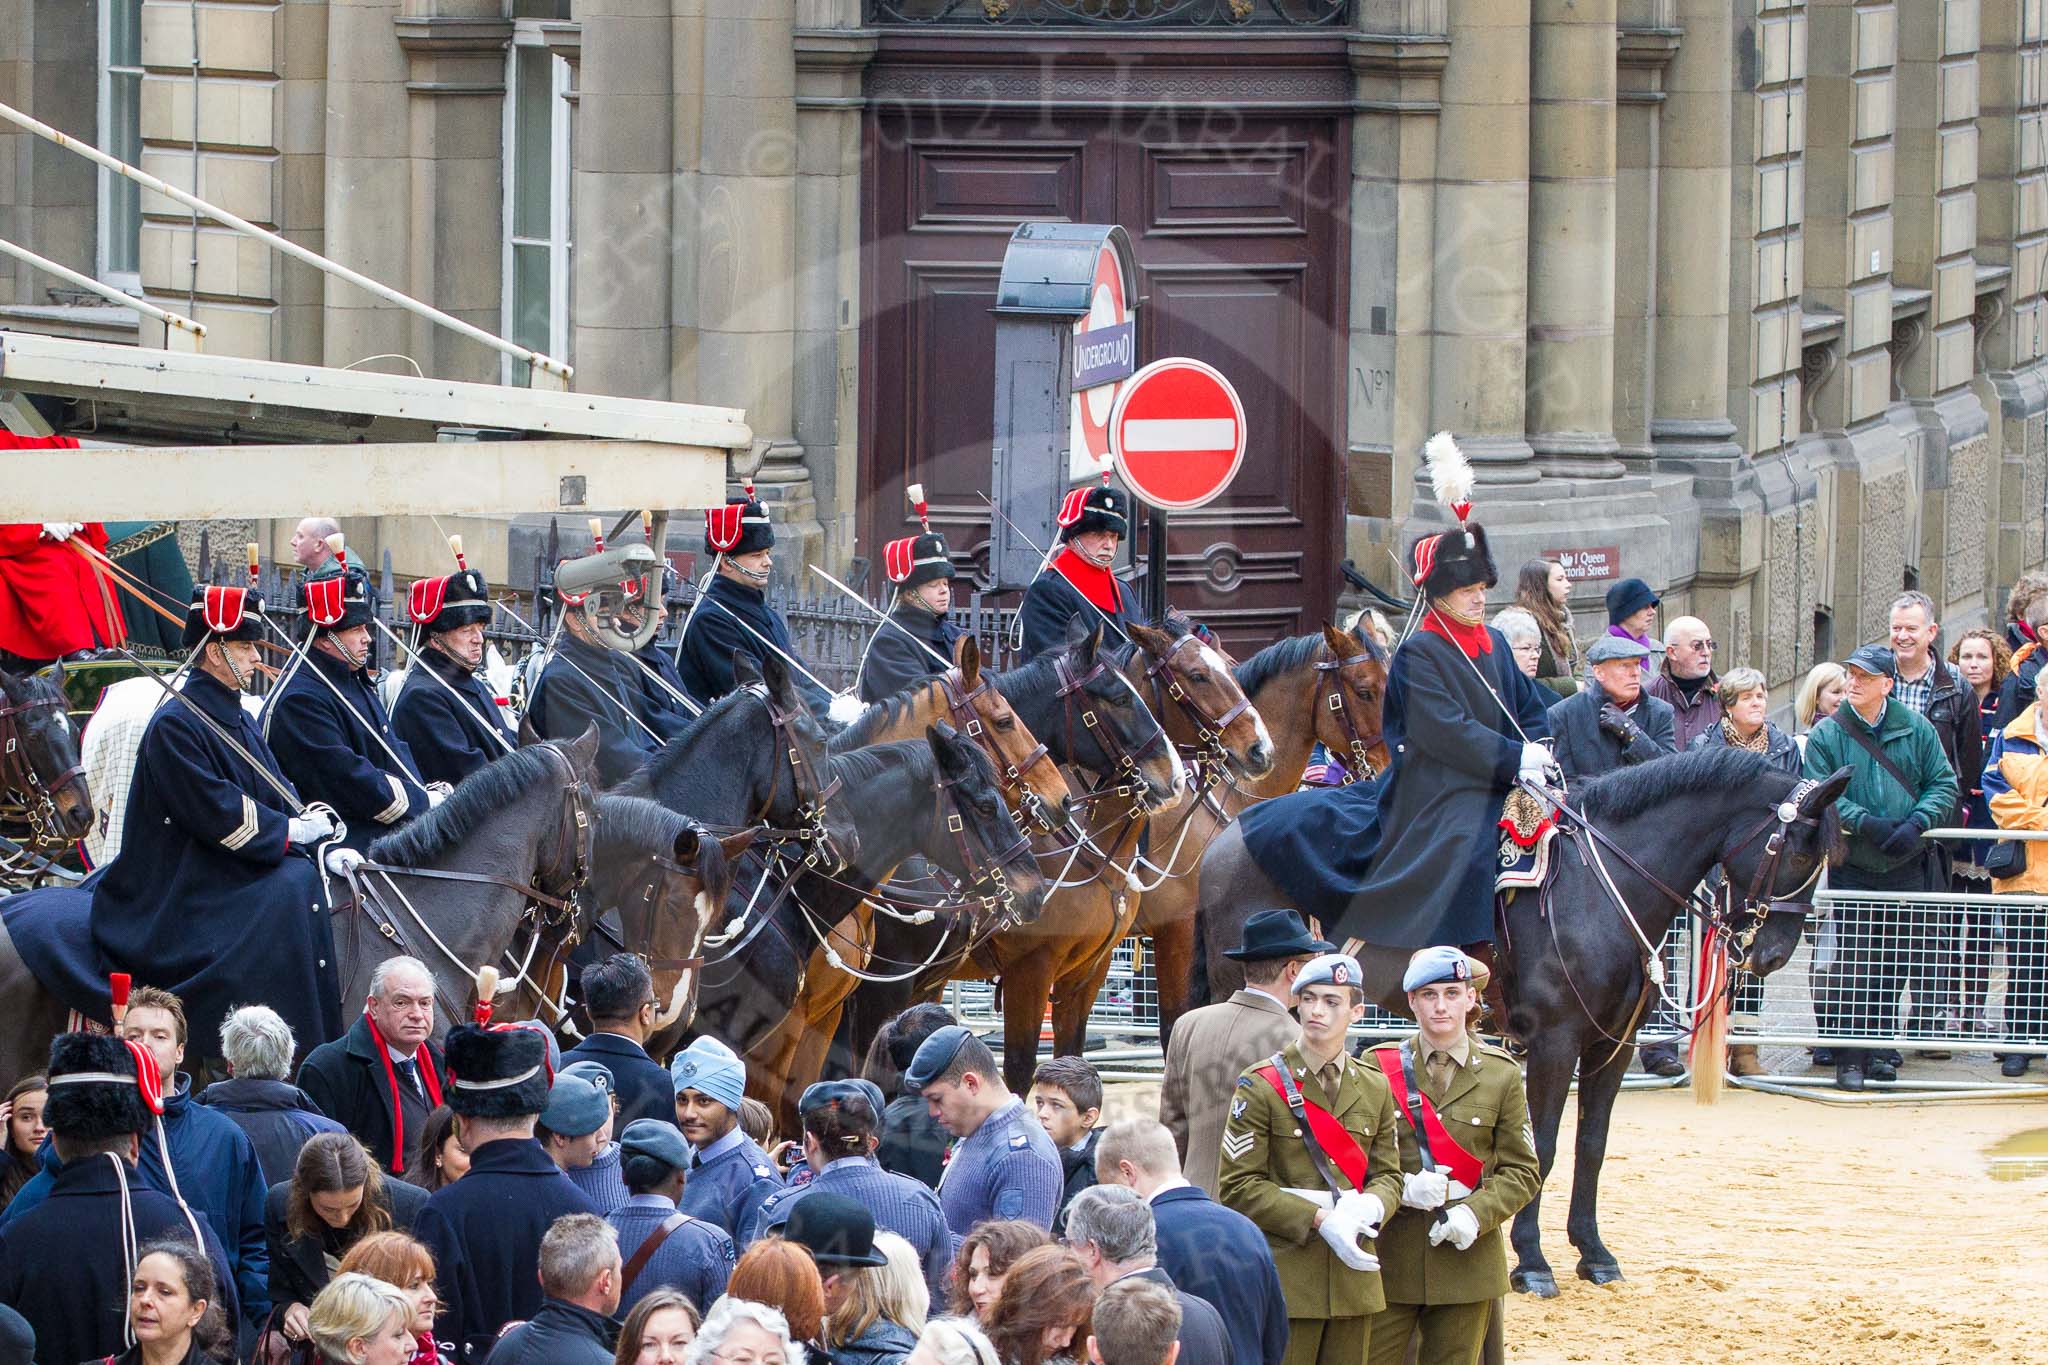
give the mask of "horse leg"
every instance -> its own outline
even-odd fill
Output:
[[[1015,963],[1006,964],[1001,980],[1003,1015],[1003,1063],[1006,1085],[1018,1096],[1027,1093],[1037,1062],[1041,1021],[1051,995],[1053,973],[1050,951],[1036,946]]]
[[[16,951],[4,927],[0,927],[0,999],[10,1002],[8,1025],[0,1031],[0,1076],[19,1077],[42,1071],[47,1066],[51,1041],[66,1028],[70,1011],[37,981]]]
[[[1632,1047],[1617,1047],[1604,1038],[1596,1038],[1580,1059],[1575,1164],[1567,1227],[1569,1240],[1580,1252],[1577,1276],[1598,1285],[1623,1279],[1617,1260],[1600,1239],[1597,1226],[1597,1194],[1613,1109],[1629,1064]]]
[[[1559,1030],[1536,1033],[1527,1062],[1526,1084],[1541,1178],[1546,1179],[1553,1166],[1562,1111],[1572,1080],[1577,1051],[1576,1040]],[[1557,1297],[1558,1291],[1552,1269],[1542,1252],[1539,1225],[1542,1194],[1539,1186],[1538,1194],[1515,1216],[1511,1236],[1518,1260],[1510,1278],[1512,1289],[1545,1298]]]
[[[1161,1047],[1166,1045],[1175,1021],[1188,1010],[1194,952],[1196,889],[1192,875],[1162,884],[1144,896],[1137,927],[1149,938],[1155,983]]]

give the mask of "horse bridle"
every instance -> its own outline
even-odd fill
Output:
[[[16,815],[27,823],[34,847],[54,847],[68,842],[57,829],[57,796],[75,783],[85,782],[85,769],[82,762],[69,767],[52,780],[46,782],[28,756],[18,717],[42,709],[65,710],[65,701],[61,696],[0,705],[0,795],[4,795],[4,803],[0,803],[0,815]]]
[[[1173,701],[1194,726],[1198,761],[1222,766],[1230,760],[1222,737],[1227,728],[1252,709],[1250,698],[1241,694],[1237,702],[1220,716],[1212,717],[1195,697],[1187,691],[1173,660],[1190,644],[1202,647],[1203,643],[1190,631],[1180,636],[1166,652],[1155,657],[1145,671],[1151,686],[1155,714],[1164,714],[1164,698]]]
[[[1345,670],[1373,660],[1371,651],[1362,651],[1346,658],[1317,661],[1314,665],[1317,677],[1317,706],[1331,711],[1346,741],[1350,757],[1343,785],[1376,776],[1377,767],[1369,757],[1369,750],[1382,742],[1383,730],[1375,729],[1368,734],[1361,734],[1345,697],[1341,674]]]
[[[1111,758],[1112,771],[1103,775],[1106,780],[1122,779],[1113,786],[1095,788],[1080,799],[1089,804],[1113,797],[1130,799],[1129,818],[1136,819],[1144,814],[1142,799],[1145,783],[1140,760],[1157,750],[1171,751],[1171,744],[1156,716],[1151,716],[1152,732],[1134,748],[1126,745],[1112,726],[1104,724],[1085,688],[1111,668],[1100,654],[1085,673],[1076,673],[1065,653],[1054,657],[1055,672],[1060,684],[1055,696],[1062,702],[1062,720],[1068,756],[1076,754],[1074,722],[1078,713],[1081,727],[1094,735],[1098,744]]]
[[[1006,800],[1048,834],[1058,834],[1062,822],[1055,822],[1047,812],[1044,800],[1028,784],[1028,776],[1042,764],[1053,764],[1048,746],[1041,740],[1017,763],[1011,763],[999,750],[973,703],[978,699],[996,691],[991,680],[984,675],[970,692],[961,690],[964,679],[957,666],[937,676],[955,729],[978,743],[996,768],[998,786]]]
[[[1015,896],[1007,881],[1006,863],[1031,852],[1031,837],[1020,828],[1017,838],[1005,848],[996,849],[980,836],[970,839],[962,809],[962,797],[955,791],[965,780],[965,776],[950,777],[934,769],[934,797],[938,815],[951,835],[964,872],[959,876],[960,894],[978,901],[984,910],[1000,911],[1005,918],[1014,906]],[[984,858],[977,859],[973,843],[981,842]],[[982,888],[993,886],[993,891],[983,892]],[[949,798],[952,809],[947,809]]]
[[[764,685],[749,685],[765,709],[778,744],[788,761],[797,800],[796,825],[793,831],[767,830],[767,837],[791,836],[806,847],[803,866],[820,870],[829,858],[836,867],[847,867],[858,854],[858,835],[848,834],[854,847],[842,851],[826,824],[827,804],[844,783],[837,776],[828,784],[821,784],[814,764],[798,741],[790,713],[784,710]],[[772,788],[755,820],[763,821],[774,800]]]
[[[661,972],[681,973],[701,970],[704,964],[701,948],[706,924],[700,921],[696,938],[697,955],[685,958],[656,958],[624,941],[637,936],[625,923],[626,906],[631,902],[640,907],[646,921],[637,937],[641,942],[652,943],[658,885],[665,876],[691,877],[701,881],[694,869],[685,867],[666,853],[654,852],[644,855],[650,871],[629,884],[620,900],[621,920],[620,948],[639,958],[652,977]],[[692,820],[688,826],[695,832],[701,844],[716,837],[701,824]],[[596,928],[607,937],[612,937],[610,930],[599,923]],[[657,1014],[665,1003],[657,1000]]]

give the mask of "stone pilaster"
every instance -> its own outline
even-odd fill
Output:
[[[1616,236],[1616,139],[1617,123],[1616,0],[1532,0],[1529,114],[1528,441],[1549,473],[1568,478],[1619,477],[1613,421]]]
[[[409,278],[415,229],[408,92],[409,61],[396,36],[396,22],[405,11],[399,0],[328,0],[328,68],[325,136],[324,229],[330,259],[400,289]],[[322,363],[344,366],[374,354],[409,353],[415,341],[410,314],[332,276],[322,276]],[[488,250],[494,259],[503,247],[493,236]]]
[[[94,8],[77,0],[8,0],[0,6],[0,100],[74,136],[95,139],[97,48]],[[0,236],[87,274],[96,271],[97,171],[85,159],[8,125],[0,142]],[[0,300],[37,305],[49,302],[45,291],[55,282],[9,257],[0,260]]]
[[[326,94],[328,59],[327,0],[284,0],[279,15],[278,75],[281,106],[279,173],[281,191],[279,233],[313,251],[324,254]],[[272,253],[272,267],[277,290],[277,360],[313,365],[322,361],[323,275],[318,270]]]
[[[1652,454],[1651,435],[1656,393],[1657,286],[1661,256],[1658,235],[1665,130],[1666,74],[1685,36],[1677,26],[1677,0],[1625,0],[1618,12],[1621,20],[1617,47],[1615,236],[1614,247],[1614,343],[1612,347],[1613,428],[1623,459],[1642,459]]]

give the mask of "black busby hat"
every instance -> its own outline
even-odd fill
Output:
[[[1107,530],[1127,538],[1130,534],[1132,501],[1128,493],[1106,484],[1097,484],[1068,492],[1057,515],[1059,541],[1064,543],[1076,535]]]
[[[723,507],[706,509],[705,553],[707,557],[719,555],[743,555],[770,548],[776,543],[768,509],[756,499],[754,486],[750,478],[745,484],[743,496],[729,497]]]
[[[540,1115],[548,1106],[552,1080],[549,1066],[548,1039],[538,1030],[517,1025],[490,1026],[461,1025],[448,1032],[443,1055],[450,1081],[446,1094],[447,1104],[456,1114],[472,1118],[514,1118]]]
[[[1484,530],[1478,523],[1469,521],[1460,527],[1422,537],[1410,549],[1411,580],[1428,599],[1440,598],[1457,589],[1482,583],[1489,588],[1496,586],[1498,579],[1497,569],[1489,551]]]
[[[955,574],[947,545],[942,535],[934,531],[889,542],[884,546],[884,569],[890,583],[899,589],[910,590],[929,582],[953,578]]]
[[[45,1124],[60,1137],[77,1142],[95,1142],[127,1134],[140,1134],[151,1127],[153,1117],[136,1053],[128,1044],[109,1035],[80,1032],[58,1035],[51,1044],[48,1069],[49,1091],[44,1113]]]
[[[200,585],[194,589],[182,632],[183,647],[188,651],[196,648],[206,639],[254,641],[262,638],[264,604],[260,593],[250,588]]]
[[[300,595],[310,627],[326,630],[341,630],[370,624],[373,619],[373,601],[367,575],[359,566],[347,565],[340,573],[308,579],[300,585]]]
[[[473,624],[488,624],[493,614],[485,580],[479,572],[466,568],[444,578],[421,579],[412,584],[406,600],[409,618],[431,635]]]

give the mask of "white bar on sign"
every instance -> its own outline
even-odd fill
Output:
[[[1133,419],[1125,421],[1121,428],[1121,445],[1127,451],[1230,450],[1236,446],[1236,422],[1231,418],[1190,419]]]

